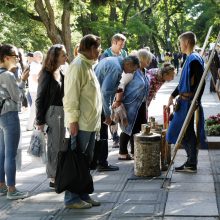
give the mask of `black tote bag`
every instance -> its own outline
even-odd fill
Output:
[[[56,193],[62,193],[62,192],[67,190],[73,193],[79,194],[83,193],[87,193],[89,194],[93,193],[94,190],[93,181],[92,177],[90,173],[88,160],[85,154],[80,151],[78,146],[75,150],[71,150],[71,139],[69,138],[65,138],[64,140],[64,144],[66,147],[67,151],[59,151],[58,154],[58,161],[55,180],[55,189]]]

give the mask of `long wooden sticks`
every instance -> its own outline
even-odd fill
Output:
[[[210,27],[206,36],[205,40],[203,44],[202,50],[201,50],[200,54],[203,58],[205,50],[205,49],[207,45],[208,41],[209,38],[212,30],[213,26],[210,26]]]

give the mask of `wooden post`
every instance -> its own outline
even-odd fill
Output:
[[[202,49],[200,53],[201,56],[203,57],[205,51],[206,45],[207,47],[208,40],[210,36],[213,26],[210,26],[210,27],[206,36]]]

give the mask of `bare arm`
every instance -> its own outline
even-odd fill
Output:
[[[119,107],[121,104],[123,97],[124,92],[123,91],[121,92],[116,93],[115,100],[112,105],[112,107],[113,109]]]

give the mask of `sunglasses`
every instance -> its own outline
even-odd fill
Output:
[[[16,57],[18,60],[19,56],[20,55],[13,54],[11,55],[7,55],[9,56]]]

